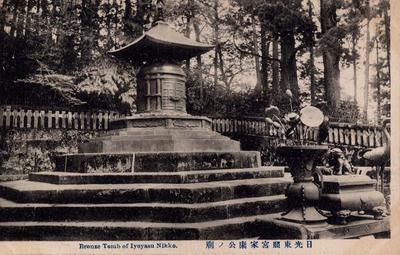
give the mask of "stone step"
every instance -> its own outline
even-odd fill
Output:
[[[240,142],[223,138],[224,139],[206,138],[199,139],[185,138],[183,139],[178,137],[151,139],[119,139],[122,137],[116,137],[115,139],[109,140],[95,140],[85,143],[79,145],[78,151],[81,153],[104,153],[127,152],[179,152],[177,151],[196,152],[221,151],[240,151]]]
[[[255,151],[240,151],[208,152],[184,152],[163,152],[119,153],[91,153],[67,154],[56,157],[56,171],[79,172],[168,172],[191,171],[202,170],[223,169],[246,168],[261,167],[260,153]]]
[[[30,181],[53,183],[54,184],[106,184],[129,183],[192,183],[218,181],[245,179],[284,177],[284,167],[261,167],[259,168],[229,169],[206,170],[175,172],[153,172],[131,173],[82,173],[60,172],[42,172],[32,173],[28,176]]]
[[[0,185],[0,197],[21,203],[59,203],[63,204],[72,203],[142,203],[155,202],[178,203],[197,203],[214,202],[235,199],[250,197],[256,197],[278,195],[284,194],[287,186],[293,180],[284,177],[282,178],[266,178],[211,182],[183,184],[150,183],[146,184],[86,184],[80,185],[72,184],[66,185],[62,184],[58,185],[40,182],[35,182],[24,180],[2,183]]]
[[[13,221],[137,221],[160,222],[174,222],[178,223],[199,222],[263,214],[276,213],[285,210],[285,195],[277,195],[275,196],[237,199],[217,202],[193,204],[146,203],[128,204],[120,204],[116,203],[110,204],[34,204],[36,203],[21,204],[13,202],[0,198],[0,222]]]
[[[44,241],[62,241],[116,240],[222,240],[253,239],[266,231],[271,231],[257,221],[260,218],[265,219],[279,217],[278,213],[258,216],[240,217],[222,220],[210,221],[198,223],[155,223],[139,221],[115,221],[117,222],[103,221],[71,222],[37,222],[33,221],[11,222],[0,222],[0,240],[4,241],[17,240]]]

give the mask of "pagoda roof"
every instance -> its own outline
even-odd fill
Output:
[[[155,26],[134,41],[125,46],[115,50],[111,50],[109,53],[117,57],[139,63],[146,61],[161,59],[167,60],[180,61],[199,55],[203,54],[211,50],[214,46],[192,40],[175,31],[166,22],[158,21]]]

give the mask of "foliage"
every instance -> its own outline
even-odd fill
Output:
[[[213,116],[230,116],[234,117],[253,116],[261,116],[266,105],[259,94],[252,89],[244,90],[238,92],[234,91],[228,91],[222,87],[217,87],[213,86],[212,82],[205,79],[200,79],[198,75],[194,74],[188,76],[187,87],[187,109],[189,113],[193,114]],[[202,102],[200,99],[200,87],[203,86],[204,96]]]
[[[54,156],[64,153],[76,153],[79,144],[87,140],[95,135],[101,134],[102,132],[75,130],[62,131],[60,130],[43,130],[32,129],[28,130],[3,130],[0,134],[1,145],[0,162],[0,174],[27,174],[32,172],[47,171],[53,171],[55,166],[54,163]]]
[[[134,106],[135,106],[136,85],[135,72],[134,68],[126,65],[116,60],[105,58],[97,58],[93,64],[85,68],[76,75],[76,83],[80,90],[78,97],[85,101],[88,106],[104,109],[115,110],[119,111],[125,114],[129,113],[135,110]]]
[[[321,101],[323,101],[325,97],[324,84],[323,74],[323,70],[312,63],[311,59],[307,59],[306,61],[299,60],[300,64],[298,67],[298,70],[300,74],[300,78],[305,81],[309,80],[310,85],[311,87],[311,76],[313,71],[315,81],[314,96],[314,102],[311,102],[311,90],[307,88],[303,88],[299,94],[299,98],[300,102],[305,103],[305,102],[309,103],[313,103]]]
[[[27,41],[20,38],[15,38],[4,32],[0,32],[0,43],[1,47],[0,54],[0,70],[1,84],[6,85],[10,84],[14,79],[23,78],[30,74],[35,63],[32,59],[29,58],[28,53],[32,51],[31,41]]]
[[[382,119],[381,115],[390,116],[390,91],[391,87],[390,74],[391,70],[390,69],[390,17],[389,13],[390,7],[389,1],[381,0],[376,11],[378,15],[382,18],[376,26],[375,33],[375,37],[373,38],[375,49],[374,48],[376,61],[375,66],[376,73],[373,77],[372,87],[373,91],[373,99],[376,101],[378,110],[377,113],[377,119],[378,123]]]
[[[313,95],[316,100],[337,98],[339,89],[329,90],[330,86],[321,86],[336,79],[327,79],[332,64],[320,69],[316,63],[321,63],[325,51],[336,52],[335,63],[341,63],[343,68],[360,63],[360,46],[363,42],[362,33],[367,14],[366,0],[321,0],[320,3],[332,3],[329,17],[322,17],[317,5],[312,5],[311,1],[291,0],[255,1],[235,0],[230,1],[214,0],[179,0],[166,2],[166,18],[178,30],[193,39],[213,44],[217,47],[211,54],[196,58],[196,69],[191,68],[191,61],[185,61],[189,76],[198,76],[197,80],[188,80],[188,108],[194,113],[233,113],[233,108],[239,112],[235,115],[245,114],[258,115],[263,108],[272,102],[280,107],[285,105],[283,92],[289,87],[293,91],[295,108],[308,100],[311,82],[315,89]],[[141,35],[142,31],[149,29],[156,16],[156,0],[124,1],[88,0],[68,1],[50,0],[42,1],[21,0],[17,1],[1,1],[0,20],[0,104],[22,104],[79,107],[86,109],[103,108],[127,112],[134,111],[134,75],[131,69],[109,61],[105,56],[110,49],[125,45]],[[374,98],[387,108],[390,98],[390,8],[388,0],[371,1],[371,15],[378,25],[377,36],[373,39],[378,41],[380,58],[376,77],[372,77],[374,88],[381,88]],[[52,75],[74,77],[67,87],[62,80],[45,81],[39,75],[41,66],[47,66]],[[256,74],[258,84],[262,84],[262,90],[248,90],[252,82],[243,82],[243,77]],[[319,25],[325,19],[336,24],[326,31]],[[271,56],[270,46],[274,43],[280,46],[277,56]],[[309,55],[315,49],[315,62]],[[44,81],[43,85],[38,87],[38,81]],[[242,88],[243,92],[236,92],[237,88]],[[57,96],[63,98],[59,103]]]
[[[65,106],[77,105],[72,95],[67,95],[73,102],[58,102],[54,95],[65,95],[65,93],[54,93],[54,89],[63,87],[63,82],[53,80],[38,86],[42,78],[37,75],[43,65],[49,67],[54,75],[58,76],[69,75],[81,77],[80,71],[95,63],[96,56],[103,54],[112,47],[122,42],[115,37],[124,33],[121,29],[123,22],[129,22],[129,18],[122,20],[121,16],[125,10],[115,2],[81,0],[72,2],[52,1],[38,1],[36,5],[35,1],[6,1],[2,2],[1,12],[5,19],[0,19],[1,64],[0,86],[1,92],[0,102],[4,104],[15,104],[24,103],[36,105],[40,105],[40,100],[25,100],[24,95],[28,96],[33,90],[42,97],[41,102],[46,102],[50,105]],[[111,96],[106,93],[99,93],[100,101],[107,102],[96,106],[96,100],[86,100],[88,104],[79,104],[91,108],[103,108],[108,109],[107,105],[112,102],[112,109],[121,104],[120,96],[127,91],[120,86],[122,92]],[[83,90],[81,95],[84,99],[93,97],[94,93]],[[133,36],[131,32],[126,32],[126,36]],[[28,87],[34,83],[35,90]],[[21,93],[22,99],[14,96]],[[16,79],[21,86],[15,86]],[[75,87],[74,92],[78,93],[79,88]],[[125,112],[129,109],[125,103]],[[26,20],[19,17],[26,16]]]
[[[350,100],[342,100],[340,103],[339,107],[335,114],[333,115],[331,120],[333,121],[351,123],[359,123],[361,118],[361,115],[359,107],[354,101]]]
[[[17,79],[14,86],[19,91],[17,98],[25,101],[20,101],[22,105],[29,105],[33,103],[37,106],[53,106],[60,107],[65,106],[74,107],[86,104],[76,96],[79,90],[74,83],[74,77],[65,75],[55,74],[51,72],[44,74],[36,74],[24,79]],[[45,97],[48,101],[43,100]]]

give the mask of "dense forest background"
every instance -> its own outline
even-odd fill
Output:
[[[215,45],[216,50],[183,63],[187,74],[188,111],[193,114],[209,115],[252,116],[262,115],[265,107],[272,104],[284,109],[289,106],[284,92],[289,88],[293,94],[295,108],[305,104],[326,105],[325,110],[334,120],[350,122],[378,122],[390,112],[390,9],[389,0],[211,0],[179,0],[175,1],[121,0],[0,0],[0,104],[15,105],[27,105],[31,107],[66,108],[85,110],[114,110],[126,113],[135,111],[135,68],[110,57],[107,52],[130,42],[151,27],[156,5],[165,2],[166,20],[176,29],[188,37]]]

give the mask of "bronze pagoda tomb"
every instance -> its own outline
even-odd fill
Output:
[[[162,21],[156,21],[154,26],[135,41],[119,49],[109,51],[112,56],[124,59],[140,68],[137,74],[137,114],[113,120],[107,134],[92,139],[80,145],[77,153],[62,155],[56,158],[55,171],[31,173],[28,180],[0,183],[0,229],[2,240],[183,240],[206,239],[238,239],[255,237],[264,228],[257,221],[258,217],[271,217],[284,210],[285,202],[285,190],[291,179],[284,171],[284,167],[262,167],[259,151],[241,151],[239,142],[212,131],[212,121],[206,117],[189,115],[186,111],[186,76],[181,67],[181,61],[211,50],[213,46],[193,41],[179,34]]]

